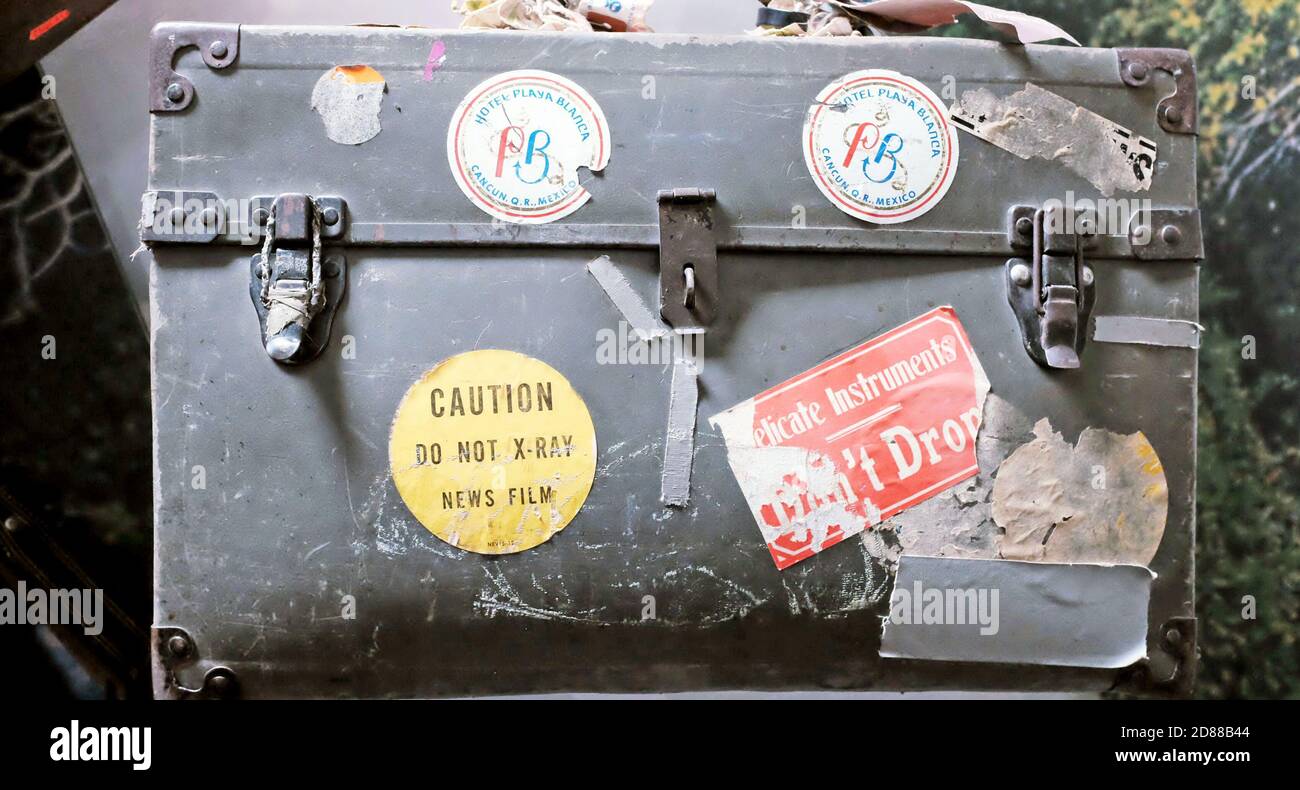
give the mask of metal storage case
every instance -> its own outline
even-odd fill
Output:
[[[212,25],[171,23],[154,31],[150,184],[143,229],[152,250],[152,348],[156,514],[155,693],[160,696],[448,696],[577,690],[617,692],[716,689],[1132,689],[1155,692],[1186,688],[1194,661],[1193,557],[1197,351],[1192,347],[1089,343],[1076,370],[1052,370],[1030,357],[1019,317],[1008,302],[1008,259],[1031,255],[1016,220],[1066,193],[1097,196],[1090,183],[1053,160],[1022,158],[962,133],[959,169],[948,193],[933,210],[904,224],[872,225],[844,215],[818,191],[798,148],[808,105],[829,82],[858,69],[894,69],[942,92],[946,79],[1006,96],[1032,82],[1151,138],[1160,151],[1147,197],[1165,237],[1142,247],[1123,235],[1103,236],[1087,252],[1098,313],[1196,321],[1200,251],[1193,72],[1184,52],[1056,47],[917,37],[799,40]],[[1162,460],[1169,488],[1167,526],[1153,562],[1148,663],[1118,670],[880,659],[883,565],[864,549],[846,544],[784,571],[774,569],[709,416],[938,305],[953,305],[979,354],[995,396],[1072,438],[1088,426],[1145,434]],[[547,362],[574,384],[590,412],[600,449],[593,488],[575,520],[547,543],[517,554],[489,556],[458,550],[426,531],[395,492],[386,447],[395,410],[410,385],[441,360],[474,348],[513,350]],[[450,173],[445,141],[453,111],[471,89],[496,73],[522,68],[550,70],[579,84],[602,105],[613,144],[608,166],[589,179],[590,202],[558,222],[534,225],[495,221],[466,200]],[[623,317],[583,267],[609,254],[649,302],[659,291],[661,211],[692,211],[689,199],[712,210],[706,237],[716,242],[717,286],[700,277],[701,300],[712,300],[689,504],[669,509],[659,501],[671,366],[598,364],[595,338]],[[216,230],[202,200],[247,201],[253,212],[277,204],[276,228],[310,247],[312,209],[302,196],[320,200],[329,318],[319,357],[291,366],[264,351],[265,316],[254,309],[260,248]],[[380,133],[356,146],[330,141],[309,101],[319,77],[339,64],[367,64],[384,78]],[[178,202],[191,232],[151,229],[162,197]],[[655,596],[656,618],[642,620],[645,595]],[[355,618],[339,616],[344,595],[355,603]]]

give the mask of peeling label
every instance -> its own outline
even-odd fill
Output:
[[[1035,439],[1019,447],[999,466],[993,488],[992,517],[1005,533],[1000,540],[1000,554],[1003,558],[1040,561],[1151,564],[1162,538],[1168,511],[1168,488],[1163,468],[1154,448],[1140,431],[1126,436],[1097,428],[1086,428],[1073,448],[1044,418],[1034,426]]]
[[[495,218],[512,223],[539,224],[560,220],[585,204],[591,195],[580,183],[580,168],[601,171],[609,161],[611,146],[607,121],[599,105],[584,89],[566,78],[545,71],[523,70],[498,74],[475,87],[454,112],[448,132],[448,159],[455,181],[474,204]]]
[[[1088,180],[1105,196],[1121,191],[1141,191],[1150,188],[1158,148],[1154,142],[1127,129],[1058,95],[1027,82],[1024,89],[1000,99],[986,89],[967,91],[951,110],[954,123],[976,136],[1026,160],[1035,157],[1058,162]]]
[[[564,376],[542,361],[508,350],[477,350],[451,357],[430,370],[408,390],[397,411],[390,437],[389,454],[395,487],[411,512],[430,532],[457,548],[485,554],[508,554],[539,546],[568,525],[583,505],[594,481],[596,453],[595,429],[585,403]]]
[[[366,65],[339,65],[326,72],[316,83],[311,98],[311,107],[321,116],[328,138],[337,143],[354,145],[363,143],[375,137],[381,130],[379,115],[386,86],[385,78],[375,69]]]
[[[956,129],[949,121],[947,108],[935,94],[918,81],[890,70],[861,70],[845,76],[823,89],[810,107],[804,125],[804,156],[809,171],[821,192],[843,212],[866,221],[883,224],[901,223],[915,218],[935,207],[952,184],[958,164],[958,143]]]
[[[944,305],[835,357],[810,370],[710,419],[723,434],[731,466],[778,568],[784,569],[978,473],[976,443],[989,382],[953,309]]]

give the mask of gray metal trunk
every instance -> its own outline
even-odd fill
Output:
[[[269,359],[250,294],[250,261],[261,247],[208,236],[151,234],[156,531],[155,690],[159,697],[218,692],[263,697],[483,695],[571,690],[613,692],[725,689],[1177,689],[1188,683],[1194,651],[1165,641],[1171,627],[1192,638],[1197,350],[1190,347],[1089,341],[1075,370],[1052,370],[1032,360],[1008,294],[1008,259],[1032,255],[1014,242],[1013,209],[1098,194],[1089,180],[1048,158],[1023,159],[963,131],[956,179],[938,206],[905,224],[870,225],[843,214],[817,190],[798,146],[809,102],[831,81],[861,68],[898,70],[941,94],[983,88],[1003,98],[1033,83],[1152,139],[1160,151],[1148,191],[1116,196],[1151,201],[1156,229],[1173,224],[1182,238],[1140,247],[1122,230],[1089,249],[1097,315],[1197,321],[1199,237],[1193,128],[1156,117],[1166,95],[1185,101],[1191,71],[1147,54],[1141,80],[1122,74],[1122,51],[911,37],[813,40],[503,33],[380,28],[226,27],[179,25],[159,28],[149,188],[164,196],[176,190],[236,200],[292,194],[341,198],[346,217],[325,231],[324,249],[347,263],[332,289],[333,327],[319,357],[291,366]],[[1148,662],[1123,670],[883,659],[878,656],[890,565],[859,536],[784,571],[775,569],[709,417],[940,304],[955,307],[1004,410],[1033,422],[1044,417],[1071,442],[1087,427],[1146,435],[1162,462],[1169,490],[1166,529],[1153,562]],[[394,488],[386,446],[395,412],[407,388],[441,360],[474,348],[513,350],[544,361],[570,380],[590,410],[599,449],[593,488],[576,518],[550,541],[522,553],[492,556],[462,551],[432,535],[412,516]],[[454,110],[472,88],[496,73],[525,68],[552,71],[578,83],[602,105],[613,144],[609,166],[583,178],[592,200],[559,222],[533,226],[492,221],[458,190],[449,168],[445,135]],[[689,504],[670,509],[659,502],[672,365],[603,365],[596,358],[597,337],[624,319],[584,266],[609,254],[649,302],[658,292],[660,190],[716,189],[712,233],[718,247],[717,313],[707,334]],[[386,81],[378,134],[357,146],[329,140],[310,99],[321,74],[343,64],[372,66]],[[169,111],[167,60],[187,30],[204,49],[181,48],[173,66],[193,87],[171,91],[186,107]],[[962,505],[950,496],[927,512],[956,521]],[[979,469],[985,481],[1014,444]],[[224,59],[208,47],[225,40]]]

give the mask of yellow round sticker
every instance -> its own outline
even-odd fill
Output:
[[[411,512],[431,533],[458,548],[485,554],[512,554],[538,546],[566,527],[582,507],[593,483],[597,458],[594,424],[582,399],[563,375],[540,360],[506,350],[475,350],[443,360],[409,388],[399,406],[390,433],[389,458],[396,489]]]

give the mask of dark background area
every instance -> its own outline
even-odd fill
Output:
[[[144,675],[151,604],[151,447],[147,336],[124,282],[54,102],[41,98],[41,76],[32,68],[5,85],[0,113],[0,319],[0,406],[5,428],[0,434],[0,545],[0,583],[13,590],[19,578],[47,588],[104,588],[126,633],[108,627],[98,640],[86,639],[79,628],[69,629],[67,642],[92,666],[93,678],[79,678],[68,658],[44,630],[0,627],[0,648],[10,665],[39,670],[0,674],[0,694],[8,698],[68,694],[114,696],[148,691]]]

